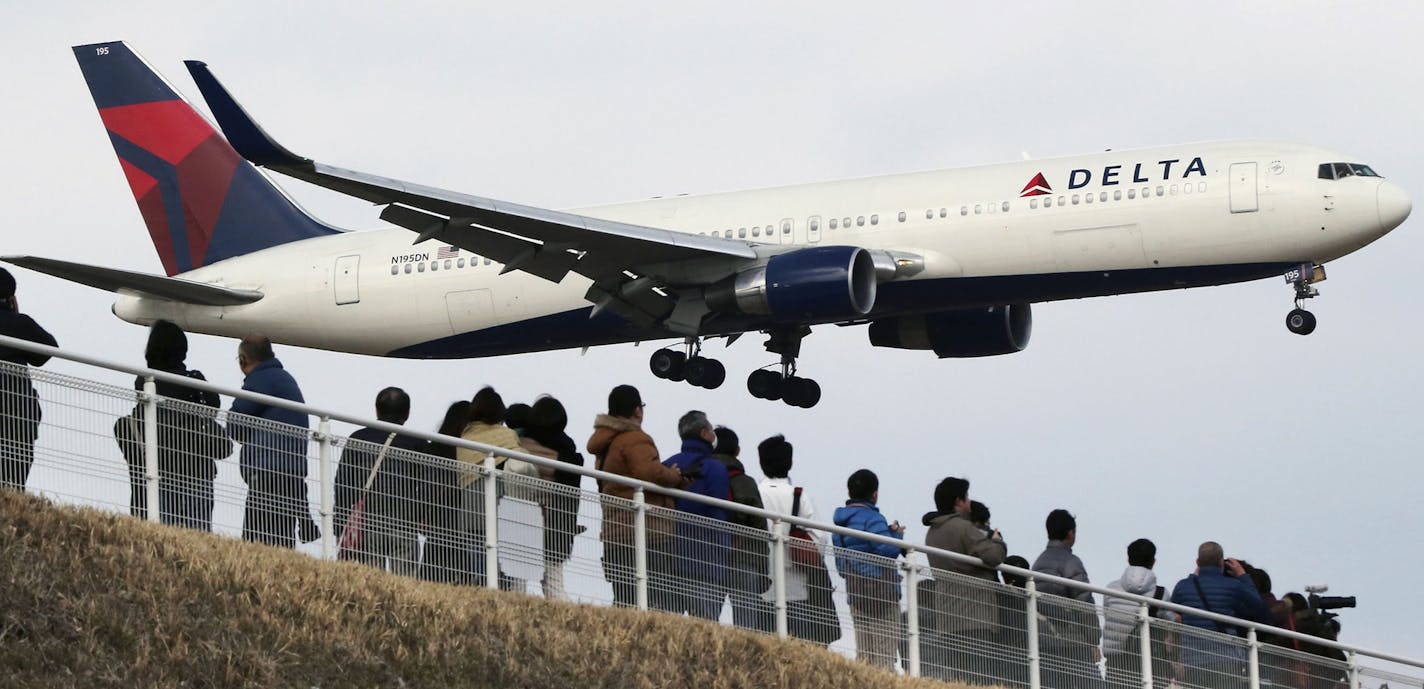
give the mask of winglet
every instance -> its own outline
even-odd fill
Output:
[[[291,152],[268,135],[231,95],[213,75],[205,63],[188,59],[185,64],[228,141],[242,157],[257,165],[276,169],[293,168],[311,168],[312,161]]]

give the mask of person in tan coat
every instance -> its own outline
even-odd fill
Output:
[[[596,457],[595,469],[671,488],[685,487],[688,483],[679,470],[662,465],[657,449],[650,436],[642,430],[644,407],[637,388],[620,384],[609,393],[609,413],[596,416],[593,433],[587,444],[587,450]],[[612,585],[615,606],[630,607],[636,606],[635,533],[635,512],[631,504],[636,491],[633,487],[611,482],[600,482],[603,521],[601,535],[604,551],[602,564],[605,578]],[[651,608],[672,611],[678,608],[678,586],[670,579],[673,568],[672,552],[674,497],[646,490],[644,498],[650,509],[646,516],[648,591],[649,604]]]
[[[931,566],[950,574],[936,573],[936,631],[949,651],[942,658],[949,671],[948,677],[934,671],[927,675],[973,683],[985,683],[987,679],[999,676],[980,651],[994,640],[999,617],[995,590],[996,570],[932,554],[928,556]],[[988,535],[971,521],[971,503],[968,498],[969,481],[949,476],[936,487],[934,498],[939,514],[930,519],[926,542],[927,546],[980,558],[989,567],[1000,565],[1006,556],[1006,545],[997,530]]]
[[[475,585],[482,585],[487,569],[485,550],[485,507],[484,482],[479,470],[488,454],[465,448],[457,448],[458,482],[460,487],[459,528],[464,537],[461,547],[469,551]],[[478,391],[470,403],[469,421],[461,434],[461,439],[510,450],[523,451],[516,433],[502,424],[506,409],[501,397],[493,388],[487,386]],[[496,468],[502,468],[506,458],[497,457]]]

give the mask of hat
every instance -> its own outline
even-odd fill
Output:
[[[7,299],[15,295],[16,287],[16,283],[12,275],[5,268],[0,268],[0,299]]]

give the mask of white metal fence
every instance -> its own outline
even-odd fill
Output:
[[[795,636],[907,674],[985,685],[1056,689],[1186,687],[1424,687],[1424,663],[1012,567],[997,568],[1018,587],[932,568],[924,564],[929,554],[980,565],[974,558],[657,486],[531,454],[518,453],[216,386],[200,381],[0,337],[0,344],[139,376],[136,390],[0,363],[0,481],[66,502],[128,512],[140,518],[303,550],[316,557],[349,559],[431,581],[540,593],[548,598],[687,613],[766,633]],[[251,399],[309,414],[316,426],[308,429],[227,413],[191,390]],[[790,525],[904,547],[906,556],[894,560],[817,543],[811,559],[788,533]],[[648,505],[654,491],[766,519],[765,530]],[[1129,601],[1127,606],[1104,607],[1037,592],[1045,583]],[[632,500],[600,493],[595,482],[567,486],[570,475],[631,487]],[[332,420],[373,428],[359,440],[330,433]],[[1226,634],[1179,623],[1182,614],[1213,620]],[[157,395],[159,388],[179,392],[196,403]],[[456,460],[456,448],[473,451],[478,462]]]

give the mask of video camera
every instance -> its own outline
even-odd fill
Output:
[[[1310,608],[1318,619],[1324,633],[1319,635],[1332,640],[1337,639],[1341,628],[1338,618],[1340,614],[1329,611],[1347,608],[1355,608],[1357,603],[1356,596],[1328,596],[1318,595],[1328,592],[1328,586],[1307,586],[1305,590],[1309,594],[1307,600]]]

